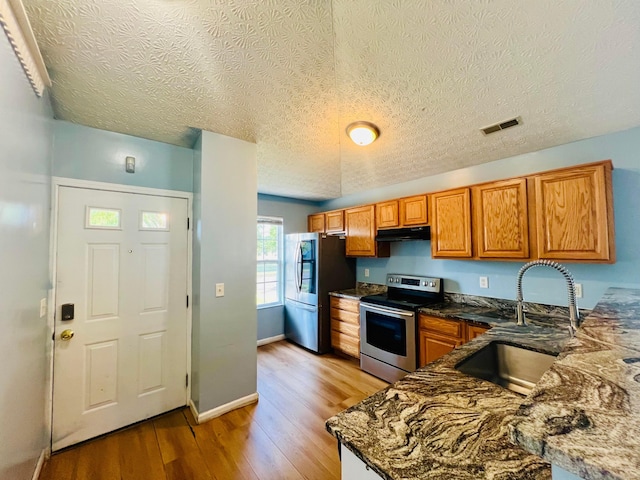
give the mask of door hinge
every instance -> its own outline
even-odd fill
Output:
[[[187,221],[187,230],[191,229],[190,228],[190,219],[188,216]]]
[[[186,376],[185,387],[188,387],[189,385],[189,376],[187,373]]]
[[[187,294],[186,299],[186,306],[188,309],[189,305],[189,297]]]

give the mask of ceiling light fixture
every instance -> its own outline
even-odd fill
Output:
[[[347,126],[346,132],[353,142],[360,146],[365,146],[370,144],[376,140],[380,134],[379,129],[372,123],[364,121],[356,121]]]

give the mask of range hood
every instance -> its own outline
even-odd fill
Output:
[[[430,226],[424,226],[422,227],[391,229],[378,230],[375,240],[381,242],[409,241],[412,240],[426,240],[430,239]]]

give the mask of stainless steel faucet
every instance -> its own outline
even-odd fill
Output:
[[[574,278],[567,268],[556,262],[548,260],[534,260],[522,266],[517,275],[517,325],[526,325],[522,287],[522,279],[525,272],[531,268],[539,266],[547,266],[558,270],[564,277],[567,283],[567,289],[569,305],[570,325],[570,332],[573,337],[579,325],[579,314],[576,299]]]

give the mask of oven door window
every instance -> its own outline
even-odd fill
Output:
[[[366,343],[381,350],[401,356],[407,356],[406,327],[406,323],[404,319],[400,319],[369,311],[366,314]]]

